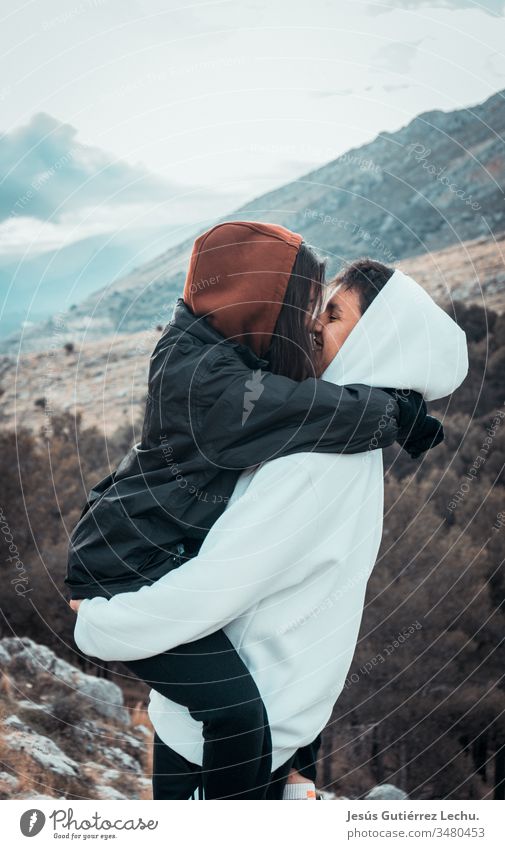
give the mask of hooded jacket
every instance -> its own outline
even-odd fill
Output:
[[[184,292],[199,316],[180,298],[172,319],[156,345],[150,361],[147,397],[141,441],[133,446],[116,469],[93,488],[70,538],[66,582],[72,598],[105,597],[150,584],[197,552],[210,527],[223,512],[241,471],[270,459],[307,451],[354,453],[392,444],[398,436],[398,406],[388,393],[359,384],[343,386],[312,378],[299,382],[267,372],[268,362],[242,342],[252,340],[258,351],[266,349],[273,329],[272,311],[277,317],[301,238],[280,227],[239,222],[215,226],[195,243]],[[275,287],[275,295],[268,299],[270,289]],[[254,300],[256,292],[261,292],[261,300]],[[249,317],[251,301],[254,319]]]
[[[374,566],[382,535],[383,509],[383,452],[375,451],[351,455],[325,454],[318,451],[280,458],[240,477],[227,509],[208,534],[197,557],[151,586],[110,600],[96,599],[81,604],[75,630],[75,642],[84,653],[106,660],[131,660],[155,655],[223,628],[254,678],[267,711],[272,735],[272,770],[286,762],[297,749],[310,743],[324,729],[346,680],[359,633],[368,579]],[[413,279],[396,270],[353,330],[324,374],[325,381],[396,385],[416,390],[432,401],[448,395],[462,383],[468,368],[465,334]],[[203,751],[202,725],[184,707],[151,690],[149,715],[161,740],[190,761],[201,766]],[[414,641],[417,625],[410,632]]]
[[[279,225],[240,221],[219,224],[198,238],[194,245],[182,298],[196,316],[203,316],[222,335],[248,346],[260,357],[266,355],[283,301],[294,263],[303,238]]]

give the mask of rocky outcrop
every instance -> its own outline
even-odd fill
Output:
[[[8,665],[15,667],[18,673],[27,681],[32,680],[42,673],[49,674],[54,681],[63,683],[70,690],[76,692],[89,703],[92,703],[95,712],[104,717],[112,719],[123,724],[129,724],[129,713],[123,706],[123,695],[119,686],[112,682],[83,673],[74,666],[58,657],[48,646],[40,645],[26,637],[24,638],[4,638],[0,644],[2,651],[0,662],[8,656]]]
[[[3,770],[0,774],[0,798],[55,798],[128,799],[151,798],[151,782],[145,771],[150,747],[151,731],[144,725],[132,725],[130,713],[124,706],[122,691],[115,683],[86,674],[60,658],[47,646],[40,645],[28,638],[4,638],[0,643],[0,668],[2,675],[0,691],[0,758]]]
[[[371,789],[365,797],[366,800],[403,800],[408,798],[407,793],[394,785],[392,784],[387,783],[378,785]]]

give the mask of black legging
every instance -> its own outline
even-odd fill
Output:
[[[189,761],[164,743],[155,732],[153,744],[153,800],[167,800],[195,798],[195,792],[198,788],[198,799],[207,798],[204,793],[201,767]],[[316,762],[318,749],[321,741],[321,734],[311,745],[301,749],[273,773],[265,794],[264,798],[268,800],[281,800],[289,771],[293,767],[298,768],[302,767],[304,775],[315,782],[316,776]]]
[[[271,737],[267,713],[254,680],[224,631],[220,630],[206,637],[146,659],[126,662],[125,665],[148,685],[171,700],[187,707],[194,719],[203,723],[203,756],[202,773],[205,799],[264,799],[271,774]],[[177,795],[172,798],[184,798]]]
[[[125,662],[125,666],[148,685],[169,699],[187,707],[194,719],[203,723],[203,762],[200,772],[206,799],[254,799],[277,798],[271,796],[271,765],[272,745],[267,713],[254,679],[224,632],[220,630],[206,637],[146,659]],[[289,767],[302,768],[304,776],[311,777],[311,768],[315,777],[315,751],[313,745],[298,752],[289,762]],[[188,798],[192,790],[186,796],[187,778],[177,790],[177,780],[173,786],[175,795],[154,798]]]

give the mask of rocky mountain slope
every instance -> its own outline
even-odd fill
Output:
[[[82,798],[87,799],[128,799],[151,798],[151,780],[147,773],[152,729],[142,711],[130,711],[125,708],[121,688],[109,680],[85,674],[69,663],[57,657],[52,650],[26,637],[0,639],[0,799]]]
[[[60,330],[49,341],[44,351],[27,353],[19,359],[13,354],[0,357],[0,391],[1,397],[0,427],[8,428],[22,425],[37,430],[50,427],[52,414],[56,411],[82,412],[84,426],[96,425],[108,434],[140,413],[146,390],[150,354],[161,331],[155,326],[135,333],[119,333],[95,340],[88,338],[67,352],[64,348],[65,342],[73,337]],[[446,302],[449,297],[502,312],[505,306],[505,236],[495,241],[480,239],[400,262],[402,269],[411,274],[440,302]]]
[[[501,91],[478,106],[452,112],[435,111],[422,114],[396,133],[381,133],[374,141],[348,152],[323,167],[291,183],[258,198],[226,217],[274,221],[299,232],[329,258],[329,272],[336,270],[343,260],[365,254],[391,264],[401,259],[437,251],[482,237],[491,241],[505,230],[505,159],[502,152],[505,129],[505,92]],[[80,342],[84,335],[91,340],[114,332],[132,333],[169,320],[174,299],[180,294],[192,242],[191,238],[89,297],[60,317],[66,335]],[[48,348],[58,326],[53,321],[24,330],[23,350]],[[474,276],[470,265],[461,261],[457,279],[451,278],[451,287],[467,287]],[[20,336],[0,341],[0,351],[19,350]],[[478,283],[470,293],[478,296]],[[503,292],[503,277],[497,282]]]

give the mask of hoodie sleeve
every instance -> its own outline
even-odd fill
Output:
[[[119,594],[107,600],[101,597],[83,600],[79,609],[74,635],[76,644],[85,654],[105,660],[134,660],[149,657],[211,634],[242,615],[262,599],[299,582],[309,574],[314,559],[308,556],[317,541],[318,507],[309,473],[295,460],[268,464],[256,473],[244,495],[231,502],[209,533],[198,556],[173,570],[151,585],[134,592]]]
[[[199,445],[204,447],[207,455],[218,466],[238,470],[275,458],[306,451],[352,454],[389,446],[397,439],[399,411],[397,402],[387,393],[382,390],[359,384],[340,386],[322,379],[310,378],[300,382],[267,372],[242,369],[238,372],[235,364],[224,357],[213,365],[222,375],[227,377],[225,389],[215,400],[202,419],[199,431]]]

